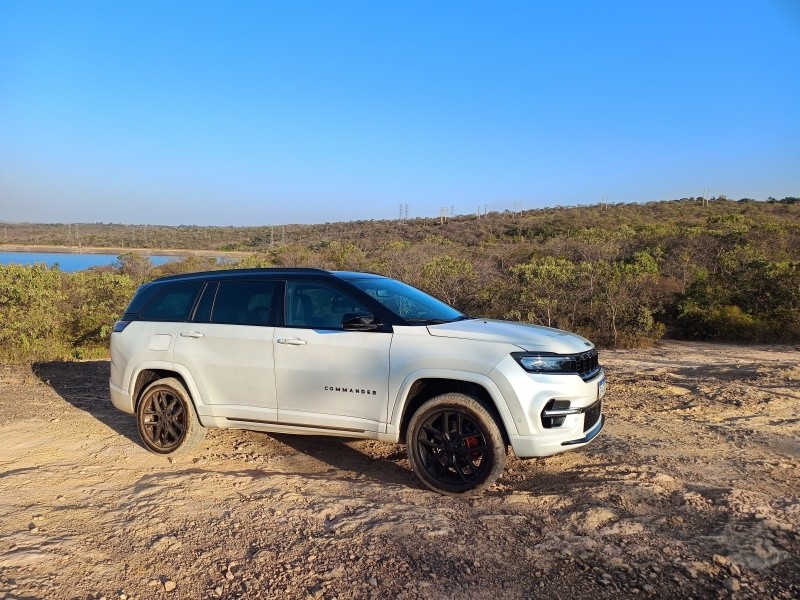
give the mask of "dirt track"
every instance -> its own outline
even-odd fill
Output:
[[[758,348],[667,342],[649,350],[600,353],[609,378],[606,428],[596,442],[581,450],[537,461],[511,459],[501,482],[480,498],[462,502],[423,490],[409,469],[403,447],[373,442],[212,431],[198,455],[173,461],[150,454],[139,443],[133,419],[114,410],[107,399],[107,362],[42,363],[33,370],[7,366],[0,369],[0,598],[439,598],[712,597],[795,598],[800,596],[800,351],[788,348]]]

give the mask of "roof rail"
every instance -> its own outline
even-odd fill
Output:
[[[268,268],[253,268],[231,269],[224,269],[196,272],[192,272],[161,277],[153,280],[158,282],[165,281],[187,279],[202,278],[212,276],[223,276],[223,277],[246,274],[255,275],[276,273],[274,274],[286,273],[332,275],[329,271],[316,268],[290,267],[273,267]]]

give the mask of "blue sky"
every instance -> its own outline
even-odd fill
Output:
[[[626,2],[259,2],[141,1],[115,2],[0,0],[0,221],[244,225],[397,218],[399,203],[408,204],[409,216],[437,216],[442,206],[464,215],[486,205],[491,209],[581,204],[601,201],[627,202],[722,194],[732,198],[800,196],[800,2],[793,0]]]

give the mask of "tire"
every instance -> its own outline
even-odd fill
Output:
[[[409,424],[406,437],[408,456],[413,469],[424,485],[437,492],[452,496],[469,496],[477,494],[495,482],[503,472],[506,456],[506,446],[496,420],[483,404],[471,397],[458,393],[448,393],[436,397],[423,404],[414,414]]]
[[[141,395],[137,407],[137,427],[142,441],[148,450],[158,454],[169,454],[174,455],[187,454],[197,447],[205,438],[206,430],[199,421],[190,396],[180,381],[171,377],[156,380],[148,385]]]

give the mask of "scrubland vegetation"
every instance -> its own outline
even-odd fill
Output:
[[[666,202],[585,206],[463,216],[447,220],[363,221],[302,226],[267,227],[128,226],[105,224],[52,225],[4,224],[4,243],[139,248],[121,253],[118,266],[68,274],[56,268],[0,266],[0,352],[5,359],[20,360],[97,356],[104,354],[110,329],[139,284],[162,275],[206,269],[259,266],[311,266],[329,269],[373,271],[405,281],[436,295],[471,315],[526,321],[580,332],[604,347],[644,346],[663,336],[693,339],[747,342],[800,342],[800,198],[764,201],[690,198]],[[161,249],[233,250],[248,253],[219,264],[214,259],[194,256],[154,268],[142,253]]]

